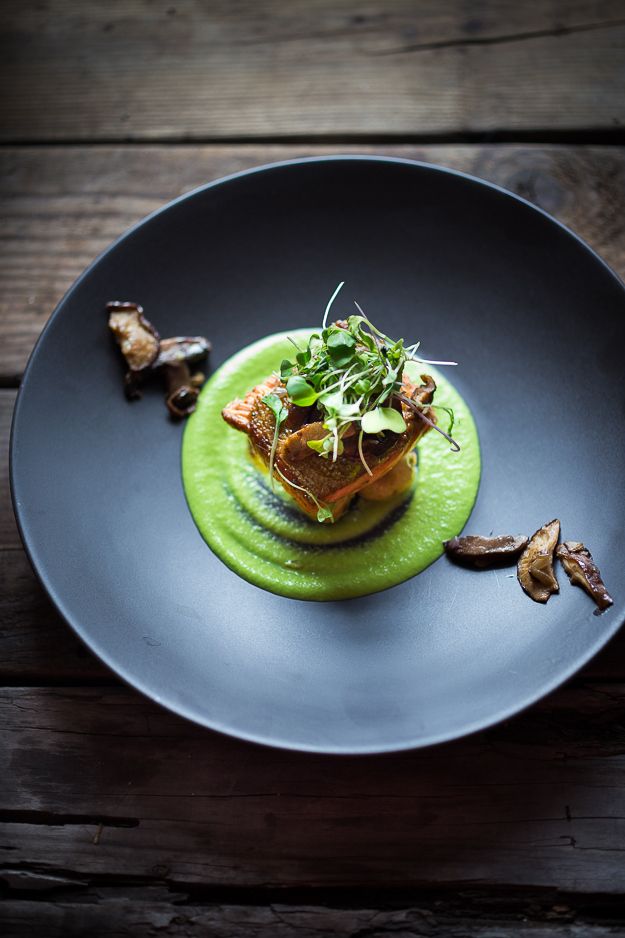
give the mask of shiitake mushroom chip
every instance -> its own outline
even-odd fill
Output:
[[[109,326],[129,367],[124,379],[125,394],[131,400],[141,396],[141,385],[144,379],[156,373],[163,374],[166,386],[166,404],[171,416],[178,419],[186,416],[193,411],[205,376],[198,374],[192,375],[189,366],[205,358],[210,350],[210,342],[202,336],[189,337],[179,336],[162,339],[152,324],[144,315],[143,309],[139,304],[126,301],[111,301],[106,307],[109,317]]]
[[[467,535],[460,537],[456,537],[444,542],[445,551],[452,560],[463,565],[481,569],[496,566],[502,566],[514,562],[528,543],[528,538],[523,535],[507,535],[491,536]]]
[[[581,586],[592,598],[600,610],[604,610],[614,603],[603,582],[599,569],[596,565],[589,550],[580,542],[566,541],[558,547],[556,553],[561,562],[572,584]]]

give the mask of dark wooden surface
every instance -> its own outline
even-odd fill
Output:
[[[625,11],[621,0],[526,0],[522,4],[503,0],[313,0],[180,0],[127,0],[115,3],[80,3],[75,0],[5,0],[4,47],[0,56],[0,85],[13,88],[0,109],[0,135],[6,140],[206,139],[380,134],[397,136],[485,131],[614,130],[625,118],[623,49],[625,45]]]
[[[514,720],[465,740],[424,751],[381,757],[339,759],[273,751],[209,733],[162,710],[122,685],[70,632],[42,592],[23,552],[10,506],[7,471],[8,431],[19,378],[35,339],[58,300],[85,266],[124,229],[170,198],[221,175],[263,162],[331,152],[385,153],[441,163],[492,180],[542,206],[582,235],[621,275],[625,275],[625,159],[624,138],[625,8],[617,0],[511,3],[506,0],[350,2],[189,2],[134,0],[110,4],[55,2],[3,3],[0,128],[0,573],[0,934],[11,936],[299,936],[510,938],[517,935],[594,937],[625,934],[625,632],[565,687]]]

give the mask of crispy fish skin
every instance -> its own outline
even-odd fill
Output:
[[[249,434],[252,412],[262,397],[275,391],[281,383],[280,378],[274,374],[248,392],[243,399],[236,398],[222,410],[222,417],[233,428]]]
[[[404,403],[400,405],[407,429],[401,434],[387,436],[383,442],[373,438],[367,440],[365,455],[371,474],[367,473],[354,446],[352,452],[345,451],[335,462],[320,457],[311,450],[307,459],[305,437],[312,439],[327,435],[317,425],[319,421],[297,426],[307,417],[306,409],[297,407],[286,400],[286,387],[277,375],[272,375],[249,392],[243,400],[235,399],[222,410],[223,419],[236,429],[247,433],[254,456],[268,466],[275,430],[275,416],[261,400],[268,393],[284,394],[289,415],[280,429],[274,463],[277,478],[308,515],[316,517],[317,507],[313,500],[295,486],[306,489],[320,502],[328,504],[336,518],[345,510],[352,496],[390,471],[431,427]],[[417,387],[405,378],[402,388],[403,393],[414,398],[422,406],[425,416],[435,422],[434,414],[429,406],[436,386],[432,377],[423,375],[423,386]]]
[[[566,541],[558,547],[556,553],[563,565],[572,585],[578,584],[590,595],[600,610],[604,610],[614,603],[603,582],[599,569],[595,563],[589,550],[580,542]]]
[[[268,407],[262,403],[262,398],[269,393],[283,393],[286,399],[286,389],[278,376],[273,374],[249,391],[243,399],[235,399],[222,410],[222,417],[230,426],[248,435],[252,458],[263,467],[268,468],[271,448],[275,431],[275,417]],[[315,520],[318,507],[310,497],[293,486],[287,484],[283,478],[274,471],[274,477],[290,495],[303,511]],[[298,407],[285,400],[289,414],[281,428],[279,440],[287,439],[293,432],[293,427],[299,428],[301,420],[305,419],[308,409]],[[343,498],[330,507],[335,521],[348,507],[351,498]],[[286,477],[285,467],[288,472],[288,464],[276,456],[274,463]]]

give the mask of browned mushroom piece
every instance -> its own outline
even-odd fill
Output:
[[[559,538],[560,528],[560,521],[555,519],[537,530],[531,538],[527,546],[519,558],[517,572],[519,582],[525,592],[536,602],[546,603],[551,594],[559,590],[559,585],[554,573],[553,566],[554,552]]]
[[[200,361],[206,357],[211,348],[210,342],[202,336],[194,337],[172,337],[161,340],[157,356],[152,363],[152,368],[157,369],[165,365],[176,364],[183,362],[190,364]]]
[[[167,389],[166,404],[171,416],[177,419],[181,419],[192,413],[195,408],[200,389],[192,383],[190,372],[187,363],[183,361],[177,364],[166,364],[163,369]]]
[[[566,541],[557,548],[556,554],[561,561],[570,580],[571,584],[580,586],[585,589],[601,611],[613,604],[613,600],[609,594],[602,580],[600,572],[587,548],[580,542]]]
[[[159,334],[143,313],[143,309],[138,303],[113,301],[106,305],[109,316],[109,326],[115,337],[127,363],[129,370],[125,377],[125,392],[129,399],[140,397],[140,383],[145,374],[159,372],[164,375],[167,390],[166,403],[170,414],[176,418],[182,418],[194,411],[199,391],[205,379],[203,374],[191,375],[189,365],[204,359],[212,347],[206,338],[199,336],[192,337],[176,336],[161,340]]]
[[[166,404],[171,416],[180,420],[193,412],[204,379],[203,375],[191,375],[189,365],[205,358],[212,347],[205,337],[197,336],[195,337],[171,337],[160,341],[159,353],[151,366],[153,370],[160,370],[164,375],[167,389]]]
[[[502,566],[514,562],[528,543],[528,537],[520,535],[482,536],[469,535],[461,537],[456,537],[444,542],[445,551],[450,558],[458,563],[480,569],[496,566]]]
[[[411,396],[413,400],[422,406],[424,406],[432,403],[433,395],[437,388],[437,386],[434,380],[430,375],[424,374],[420,376],[422,383],[422,385],[416,387]]]
[[[151,366],[159,354],[160,340],[159,334],[143,313],[143,309],[138,303],[114,301],[107,304],[106,308],[109,315],[108,325],[114,335],[129,368],[125,378],[125,394],[130,399],[140,397],[139,385],[142,377]]]

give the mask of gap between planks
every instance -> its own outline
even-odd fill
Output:
[[[8,780],[0,800],[2,868],[96,881],[142,881],[226,888],[400,888],[466,888],[470,882],[504,888],[559,888],[582,893],[625,893],[623,870],[625,811],[621,784],[625,757],[625,735],[622,722],[625,688],[620,684],[565,688],[511,721],[454,743],[379,757],[331,757],[269,749],[208,732],[164,710],[124,688],[21,690],[0,692],[0,764]]]
[[[467,145],[478,146],[502,144],[532,146],[625,146],[625,128],[563,128],[557,129],[536,127],[530,130],[509,131],[501,129],[474,132],[394,134],[390,133],[364,134],[281,134],[258,137],[244,136],[221,136],[189,137],[182,135],[153,136],[147,139],[118,136],[83,139],[79,137],[0,139],[0,150],[21,147],[41,148],[80,147],[88,149],[106,146],[140,147],[169,146],[193,148],[198,146],[207,147],[233,146],[250,147],[275,146],[308,146],[312,147],[335,146],[424,146],[433,145],[462,146]]]
[[[214,938],[301,938],[376,938],[427,935],[431,938],[493,938],[515,938],[526,934],[532,938],[609,938],[624,918],[621,897],[604,896],[581,896],[553,891],[505,890],[465,888],[460,892],[414,890],[406,894],[368,890],[364,893],[330,892],[313,889],[301,891],[261,891],[169,889],[162,885],[130,884],[88,884],[78,879],[22,870],[6,877],[11,892],[4,902],[4,919],[11,929],[12,938],[32,938],[34,925],[45,930],[46,938],[69,938],[86,935],[141,938],[157,934],[163,938],[204,938],[209,934]]]

